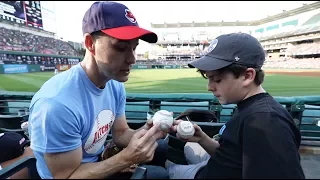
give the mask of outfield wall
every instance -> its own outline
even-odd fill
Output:
[[[56,65],[52,63],[50,64],[0,64],[0,74],[11,74],[24,73],[39,72],[54,71],[54,69],[58,69],[60,71],[64,71],[69,69],[76,64],[58,64]],[[186,65],[175,65],[149,64],[135,64],[134,66],[133,64],[133,69],[181,69],[190,68]],[[298,72],[300,71],[305,73],[306,69],[295,69],[291,70],[285,69],[265,69],[266,72]],[[309,69],[309,71],[315,71],[310,69]]]
[[[56,64],[58,65],[50,64],[46,64],[42,65],[36,64],[0,64],[0,74],[15,74],[24,73],[39,72],[54,71],[55,68],[59,70],[60,71],[64,71],[69,69],[74,65],[66,64]],[[184,65],[133,65],[133,69],[173,69],[188,68],[188,66]]]
[[[169,65],[153,64],[135,64],[134,66],[133,64],[133,69],[175,69],[186,68],[190,68],[186,65]]]
[[[58,71],[64,71],[69,69],[74,65],[65,64],[61,65],[63,64],[54,65],[54,64],[49,65],[45,65],[31,64],[30,65],[24,64],[0,64],[0,74],[18,74],[25,73],[40,72],[55,71],[53,70],[58,69]]]

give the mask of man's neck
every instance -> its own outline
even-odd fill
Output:
[[[95,60],[94,61],[93,57],[85,56],[83,60],[83,61],[80,62],[81,67],[82,67],[89,78],[93,84],[95,84],[98,88],[103,89],[108,81],[103,75],[101,75],[98,67]]]

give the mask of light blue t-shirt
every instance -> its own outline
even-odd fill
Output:
[[[44,160],[44,153],[51,153],[64,152],[74,150],[82,146],[83,156],[82,163],[89,162],[96,162],[103,150],[105,141],[115,119],[125,114],[125,108],[126,96],[123,83],[112,80],[108,81],[104,89],[97,88],[90,80],[82,68],[79,64],[74,66],[69,70],[56,75],[43,84],[40,90],[34,96],[30,104],[29,127],[29,131],[31,142],[31,147],[37,160],[37,169],[41,178],[53,178]]]

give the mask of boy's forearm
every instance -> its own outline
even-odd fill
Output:
[[[198,142],[206,151],[208,154],[212,156],[217,148],[219,147],[219,142],[211,138],[207,135],[205,134],[203,138]]]

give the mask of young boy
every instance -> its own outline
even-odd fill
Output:
[[[300,131],[296,126],[290,114],[263,89],[262,84],[264,80],[264,71],[261,69],[265,60],[265,53],[260,43],[255,38],[250,35],[242,33],[233,33],[219,36],[211,44],[203,57],[190,63],[189,67],[198,69],[202,76],[208,80],[208,90],[212,92],[221,104],[237,104],[237,109],[232,118],[221,128],[219,140],[215,140],[205,134],[198,125],[194,125],[196,131],[194,136],[185,141],[196,143],[202,147],[192,146],[191,151],[185,152],[187,159],[193,164],[187,165],[170,164],[167,168],[170,178],[177,178],[181,179],[188,178],[200,179],[215,178],[294,178],[305,178],[300,162],[299,148],[301,139]],[[201,162],[195,160],[198,154],[205,156],[201,151],[206,151],[208,158],[202,158]],[[175,132],[177,126],[182,120],[177,120],[172,128]]]

